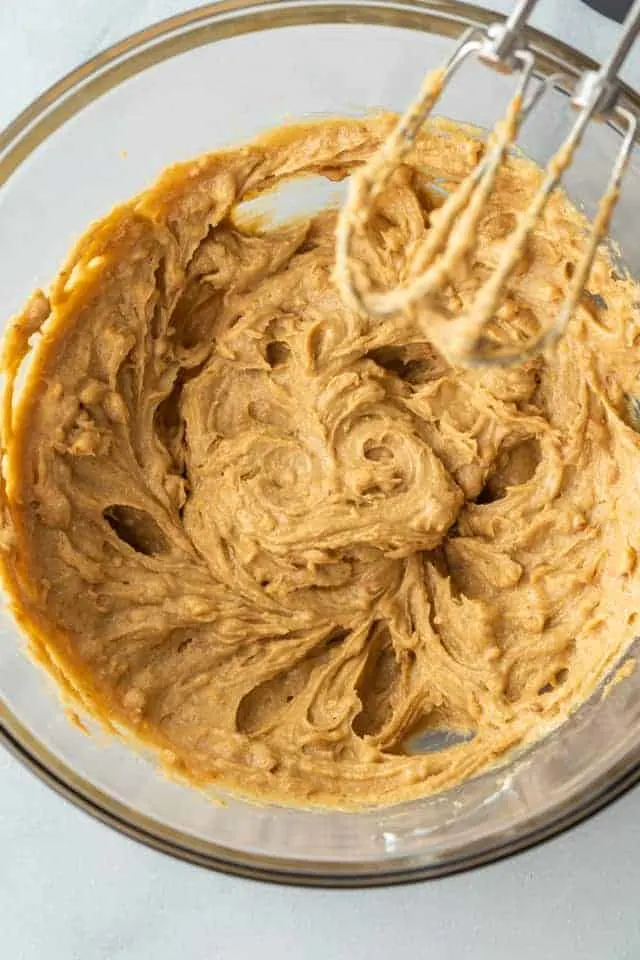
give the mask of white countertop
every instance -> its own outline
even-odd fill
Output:
[[[401,960],[414,956],[431,960],[547,960],[630,960],[640,957],[640,790],[636,789],[603,812],[563,836],[509,860],[464,875],[411,886],[374,890],[340,891],[285,888],[219,875],[166,857],[113,832],[66,803],[0,749],[0,955],[8,960],[210,960],[244,958],[256,949],[264,960],[282,956],[311,960]],[[189,7],[182,0],[4,0],[0,4],[0,127],[50,84],[95,52],[149,23]],[[601,59],[619,29],[575,0],[541,0],[533,22]],[[640,88],[640,52],[636,52],[624,75]],[[492,0],[494,9],[508,9],[510,0]]]

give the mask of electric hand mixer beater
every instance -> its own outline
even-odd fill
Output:
[[[350,307],[375,319],[419,306],[429,310],[429,334],[434,343],[452,362],[470,366],[510,365],[520,363],[551,346],[563,335],[588,279],[598,246],[606,234],[636,134],[638,118],[619,101],[620,87],[618,73],[640,29],[640,0],[635,0],[623,26],[617,46],[599,70],[583,72],[570,99],[577,115],[565,140],[548,163],[527,209],[521,214],[512,233],[506,238],[495,271],[481,284],[471,307],[461,315],[448,318],[435,308],[437,297],[446,287],[453,272],[475,249],[476,229],[505,157],[514,144],[523,121],[558,77],[554,75],[544,80],[535,76],[535,55],[522,43],[522,31],[537,0],[520,0],[504,24],[495,24],[484,31],[474,27],[464,35],[446,64],[426,76],[419,95],[375,154],[353,176],[337,226],[335,278],[343,300]],[[501,121],[496,125],[482,159],[442,204],[423,242],[412,259],[408,282],[385,292],[373,289],[364,267],[354,252],[355,239],[366,229],[376,199],[411,148],[421,128],[453,74],[471,56],[497,71],[518,74],[517,88]],[[488,342],[484,332],[500,304],[530,236],[550,196],[562,178],[592,119],[612,120],[623,132],[622,142],[590,229],[581,260],[576,265],[563,303],[550,324],[536,333],[524,346],[497,346]]]

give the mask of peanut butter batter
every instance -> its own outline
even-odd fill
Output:
[[[112,212],[82,238],[47,296],[37,291],[10,329],[5,342],[4,580],[33,649],[67,691],[99,718],[156,746],[163,762],[193,780],[279,801],[348,806],[391,803],[452,786],[557,725],[592,692],[631,642],[640,605],[640,448],[630,397],[640,394],[638,290],[601,252],[567,335],[552,353],[506,371],[456,368],[429,342],[420,310],[373,321],[345,308],[333,283],[336,212],[331,210],[279,227],[247,222],[236,206],[291,177],[314,173],[341,180],[373,154],[395,122],[385,117],[316,123],[275,131],[257,142],[169,169],[152,188]],[[445,191],[468,173],[484,148],[469,131],[436,122],[427,129],[379,198],[358,250],[379,290],[402,282]],[[562,194],[555,194],[540,220],[503,303],[486,333],[497,343],[525,340],[547,323],[563,296],[584,243],[584,221]],[[480,222],[481,240],[471,262],[454,274],[446,293],[452,313],[464,309],[497,261],[502,243],[540,179],[529,160],[510,158]],[[31,349],[28,370],[19,395],[13,379]],[[410,752],[419,734],[427,752]]]

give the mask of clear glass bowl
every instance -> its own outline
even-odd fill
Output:
[[[17,310],[34,285],[47,285],[68,249],[90,221],[150,183],[166,164],[242,139],[290,119],[327,114],[356,114],[379,107],[403,109],[426,70],[439,63],[467,24],[488,22],[494,16],[461,4],[384,0],[292,0],[270,3],[224,0],[149,28],[84,65],[37,100],[0,137],[0,300],[4,319]],[[94,730],[90,737],[68,722],[51,680],[24,655],[26,645],[8,611],[0,611],[0,730],[4,742],[48,784],[108,824],[166,852],[221,870],[288,882],[346,885],[385,883],[438,876],[493,860],[541,841],[590,814],[621,793],[640,777],[640,672],[614,687],[604,700],[599,693],[554,734],[511,761],[447,793],[400,806],[359,813],[323,812],[256,805],[228,796],[216,803],[200,792],[161,777],[149,757]],[[438,108],[445,115],[491,128],[514,82],[473,63],[461,71]],[[592,213],[619,142],[619,133],[610,124],[593,125],[565,183],[574,199]],[[520,142],[526,153],[543,162],[562,137],[568,122],[566,93],[550,94],[528,123]],[[636,226],[640,199],[640,157],[633,156],[612,230],[630,269],[640,276],[640,234]],[[541,74],[561,69],[570,77],[591,64],[579,53],[531,30]],[[286,197],[286,212],[314,208],[329,195],[312,180]],[[626,91],[632,106],[640,107],[638,97]]]

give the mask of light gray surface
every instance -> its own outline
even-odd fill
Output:
[[[581,827],[533,851],[473,873],[416,886],[370,891],[327,891],[280,888],[213,874],[148,850],[98,824],[53,794],[0,750],[0,955],[11,960],[156,960],[245,959],[253,949],[266,959],[288,956],[309,960],[371,960],[388,956],[396,960],[415,956],[432,960],[547,960],[624,960],[640,956],[640,913],[637,896],[640,878],[640,791],[635,791]],[[4,125],[39,92],[87,57],[146,24],[184,9],[188,4],[173,0],[0,0],[0,125]],[[618,29],[574,0],[541,0],[534,23],[601,58]],[[626,75],[640,87],[640,55],[636,53]],[[507,9],[508,1],[492,0],[494,8]]]

